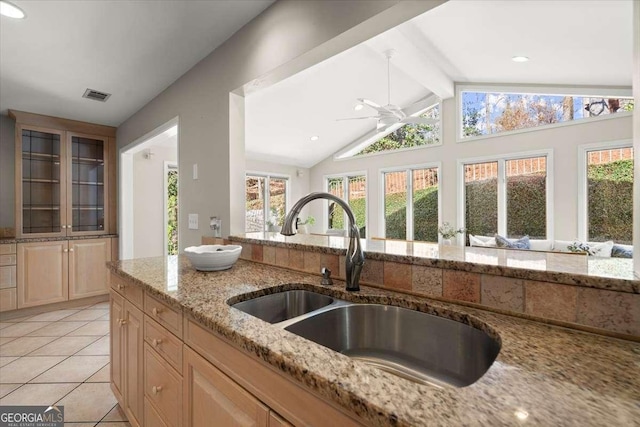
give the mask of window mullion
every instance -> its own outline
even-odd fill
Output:
[[[406,205],[406,240],[414,240],[413,213],[413,177],[412,170],[408,169],[405,173],[406,173],[406,198],[407,196]]]
[[[265,175],[265,183],[263,191],[264,191],[263,197],[264,203],[264,221],[263,228],[268,232],[267,223],[270,219],[270,196],[269,192],[270,184],[270,177]]]
[[[506,173],[505,160],[501,158],[498,162],[498,234],[503,236],[507,236],[507,221],[506,180]]]
[[[349,198],[350,190],[349,185],[349,181],[348,176],[344,176],[343,179],[344,199],[348,206],[350,201]],[[346,211],[346,209],[343,209],[343,222],[347,235],[350,233],[348,217]]]

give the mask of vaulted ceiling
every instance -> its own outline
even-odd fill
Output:
[[[453,95],[454,82],[507,83],[602,86],[631,86],[632,70],[632,0],[480,1],[452,0],[406,23],[283,81],[248,96],[246,104],[247,123],[246,136],[246,156],[309,168],[353,141],[370,134],[375,128],[375,120],[336,121],[341,118],[373,115],[371,110],[353,111],[358,98],[368,98],[380,104],[387,104],[385,51],[391,47],[396,51],[391,68],[391,102],[404,107],[432,93],[446,99]],[[529,56],[530,62],[516,63],[510,59],[517,55]],[[317,141],[310,141],[311,136],[319,136]]]

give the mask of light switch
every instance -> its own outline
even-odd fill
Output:
[[[198,214],[189,214],[188,217],[188,228],[193,230],[197,230],[198,228]]]
[[[197,164],[193,164],[193,180],[197,180],[198,178],[198,166]]]

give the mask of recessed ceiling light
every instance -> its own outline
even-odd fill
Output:
[[[17,19],[21,19],[25,18],[26,14],[18,7],[4,0],[0,0],[0,15],[8,17]]]
[[[529,61],[529,58],[525,56],[513,56],[512,59],[512,61],[517,62],[525,62]]]
[[[313,141],[317,141],[319,138],[319,136],[315,135],[311,137],[310,140]]]
[[[527,419],[529,415],[528,412],[524,411],[525,410],[517,409],[514,414],[518,419],[523,420]]]
[[[365,106],[361,103],[359,103],[355,105],[354,109],[355,111],[359,111],[363,109],[364,107]]]

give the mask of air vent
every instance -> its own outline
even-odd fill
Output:
[[[84,94],[83,97],[89,99],[104,102],[109,98],[112,95],[107,93],[98,91],[97,90],[87,89]]]

